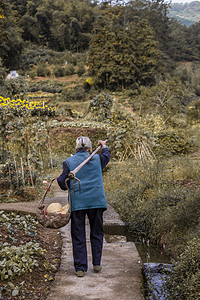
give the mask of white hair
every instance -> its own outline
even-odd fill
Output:
[[[76,148],[77,150],[83,148],[92,148],[92,144],[90,139],[87,137],[80,136],[82,137],[78,137],[76,141]]]

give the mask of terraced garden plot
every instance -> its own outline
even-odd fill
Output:
[[[40,226],[33,216],[29,214],[20,214],[12,212],[7,213],[4,211],[0,211],[0,275],[1,279],[0,286],[0,295],[1,299],[23,299],[45,299],[49,291],[60,263],[61,248],[62,240],[58,231],[44,228]]]

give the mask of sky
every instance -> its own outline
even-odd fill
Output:
[[[172,0],[172,3],[189,3],[195,1],[199,1],[197,0]]]

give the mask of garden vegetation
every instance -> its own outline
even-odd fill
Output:
[[[74,153],[74,141],[78,135],[86,135],[90,137],[95,147],[97,140],[108,138],[108,144],[111,150],[112,160],[104,174],[105,187],[108,201],[120,214],[134,238],[162,247],[174,260],[172,275],[166,286],[170,299],[198,299],[199,253],[200,208],[199,204],[200,160],[200,81],[199,22],[186,27],[168,15],[169,5],[162,0],[154,1],[149,0],[125,1],[55,0],[41,1],[1,0],[0,5],[0,155],[1,159],[0,174],[1,202],[30,201],[36,196],[42,181],[50,178],[51,174],[60,173],[63,159]],[[17,70],[19,77],[11,79],[6,78],[10,70]],[[14,275],[12,267],[8,270],[3,267],[3,276]],[[15,253],[19,249],[11,248]]]

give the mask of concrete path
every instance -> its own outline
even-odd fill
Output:
[[[89,223],[86,219],[87,244],[88,254],[88,271],[83,278],[77,278],[74,274],[72,247],[70,232],[70,224],[67,225],[60,230],[63,238],[63,245],[61,262],[61,266],[56,276],[56,279],[51,292],[47,300],[61,300],[65,299],[74,300],[124,300],[140,300],[144,299],[142,295],[142,284],[140,259],[134,243],[130,242],[126,242],[126,238],[119,235],[123,233],[124,227],[124,223],[120,220],[118,215],[110,205],[108,209],[104,214],[104,226],[105,232],[113,234],[116,232],[118,235],[111,236],[106,234],[104,241],[102,261],[102,270],[99,274],[93,273],[91,253],[89,238]],[[66,200],[66,193],[59,192],[55,191],[54,197],[61,200],[60,202],[64,204]]]
[[[63,245],[60,270],[58,272],[50,294],[46,300],[90,300],[140,300],[144,299],[142,295],[142,281],[140,259],[134,243],[126,241],[124,234],[124,224],[120,219],[118,215],[110,205],[104,215],[104,227],[105,235],[102,260],[102,271],[98,274],[94,273],[92,267],[92,262],[89,238],[89,223],[86,219],[87,244],[88,254],[88,271],[83,278],[79,278],[74,275],[72,248],[70,233],[70,223],[64,227],[60,229],[63,240]],[[24,211],[35,214],[38,203],[36,202],[28,202],[26,203],[0,203],[0,209]],[[59,202],[63,205],[66,204],[66,192],[61,191],[56,185],[54,197],[45,200],[45,202]]]

